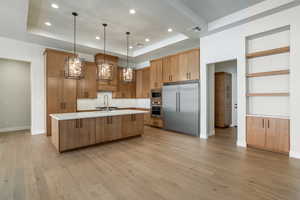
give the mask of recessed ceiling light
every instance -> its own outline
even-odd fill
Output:
[[[134,48],[132,47],[134,46],[129,46],[130,49]]]
[[[148,38],[146,38],[145,41],[148,42],[151,40]]]
[[[58,9],[60,7],[56,4],[52,3],[51,6],[53,8]]]
[[[49,22],[48,22],[43,23],[47,26],[50,26],[53,25]]]
[[[174,29],[170,28],[169,27],[168,32],[172,32],[173,30]]]
[[[135,9],[130,9],[129,12],[131,14],[136,14],[136,13]]]
[[[96,36],[96,40],[100,40],[100,37],[98,36]]]

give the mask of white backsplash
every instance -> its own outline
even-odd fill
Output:
[[[112,92],[98,92],[97,97],[96,99],[78,99],[77,102],[77,109],[80,110],[93,110],[97,107],[103,107],[104,105],[104,97],[106,94],[109,98],[109,105],[114,107],[127,108],[133,107],[138,108],[144,108],[149,109],[150,107],[150,99],[113,99],[112,96]]]

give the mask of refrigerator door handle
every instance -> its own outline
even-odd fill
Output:
[[[176,113],[178,110],[178,92],[176,92]]]
[[[181,102],[180,96],[180,92],[178,92],[178,112],[181,112],[180,103],[181,103],[180,100]]]

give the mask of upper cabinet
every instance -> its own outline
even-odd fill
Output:
[[[163,66],[163,61],[162,59],[159,59],[151,61],[150,74],[150,89],[154,89],[161,88],[163,84]]]
[[[85,75],[83,79],[78,80],[77,93],[77,98],[97,98],[97,88],[98,90],[97,83],[97,73],[96,64],[93,62],[85,62]]]
[[[121,67],[118,67],[117,70],[118,73],[117,78],[117,87],[116,91],[113,91],[113,98],[135,98],[136,96],[136,81],[135,83],[136,78],[134,77],[134,81],[130,82],[126,82],[122,80],[122,72],[123,72]],[[135,76],[136,73],[134,73],[134,76]]]
[[[163,76],[162,74],[163,83],[168,83],[184,81],[197,80],[199,80],[200,70],[200,50],[198,49],[193,49],[191,50],[190,50],[173,55],[162,58],[162,70]],[[157,88],[154,85],[152,87]],[[156,60],[154,63],[157,62]]]
[[[179,76],[178,81],[195,80],[199,80],[200,62],[200,50],[198,49],[193,49],[179,54],[178,59],[179,59],[178,78]]]
[[[150,96],[150,67],[147,67],[142,69],[136,70],[136,98],[149,98]]]
[[[113,56],[109,55],[105,55],[105,61],[110,64],[111,64],[113,69],[112,70],[113,75],[112,76],[112,80],[99,80],[98,83],[98,91],[117,91],[118,78],[118,57]],[[103,61],[104,57],[102,53],[101,55],[100,53],[95,55],[95,63]]]

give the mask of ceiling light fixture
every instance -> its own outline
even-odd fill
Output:
[[[132,67],[130,66],[129,65],[129,38],[130,32],[126,32],[127,48],[127,65],[124,69],[123,67],[122,76],[123,81],[128,82],[132,82],[134,79],[134,71]]]
[[[73,54],[72,56],[68,56],[65,61],[65,69],[64,74],[65,78],[70,79],[80,79],[84,77],[84,63],[82,59],[77,55],[76,50],[76,17],[79,15],[75,12],[72,13],[72,14],[74,18],[74,41]]]
[[[174,29],[170,28],[169,27],[168,32],[173,32],[173,30]]]
[[[145,41],[148,42],[151,40],[148,38],[146,38]]]
[[[43,23],[47,26],[50,26],[53,25],[49,22],[48,22]]]
[[[136,12],[135,9],[131,9],[130,8],[129,13],[133,15],[137,13]]]
[[[96,40],[100,40],[100,37],[98,36],[96,36]]]
[[[59,7],[57,4],[53,3],[51,5],[52,8],[58,9]]]
[[[129,46],[130,49],[134,48],[132,47],[134,46]]]
[[[109,81],[113,80],[113,65],[110,63],[106,62],[106,30],[107,24],[101,24],[103,25],[104,33],[103,38],[104,42],[103,58],[101,59],[96,60],[97,66],[97,80],[100,81],[100,80]]]

